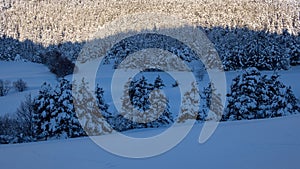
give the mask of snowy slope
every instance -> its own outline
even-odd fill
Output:
[[[0,61],[0,79],[14,81],[21,78],[28,83],[29,89],[24,92],[19,93],[12,89],[8,95],[0,98],[0,109],[1,107],[0,115],[6,113],[14,113],[20,104],[23,99],[24,101],[24,96],[30,93],[33,95],[37,94],[39,89],[43,82],[47,82],[55,86],[57,82],[55,75],[49,72],[48,68],[42,64],[38,64],[29,62],[6,62]],[[167,94],[170,99],[170,105],[176,105],[171,107],[171,111],[176,113],[180,102],[178,94],[179,94],[178,89],[170,87],[174,83],[174,79],[167,74],[162,72],[158,72],[154,73],[142,73],[147,76],[149,82],[153,82],[157,75],[161,76],[165,83],[167,85],[165,89]],[[285,71],[283,70],[279,71],[280,76],[281,75],[280,79],[287,85],[291,86],[293,91],[297,98],[300,98],[300,85],[298,85],[298,80],[300,77],[300,66],[296,66],[298,67],[293,67],[289,70]],[[96,83],[100,83],[104,90],[105,91],[104,96],[108,95],[107,91],[111,91],[111,86],[108,82],[109,77],[110,79],[110,74],[100,73],[96,78]],[[226,73],[227,87],[228,93],[233,78],[242,73],[240,71],[230,71]],[[200,90],[207,86],[209,79],[205,73],[203,80],[200,84]],[[104,65],[104,72],[111,71],[111,65]],[[110,97],[106,97],[105,99],[108,104],[112,105],[113,103]],[[274,73],[271,71],[263,71],[262,74],[270,75]],[[118,92],[123,93],[123,87],[121,86],[117,89],[122,90]],[[67,80],[72,80],[72,76],[67,76]],[[115,110],[111,110],[112,113]]]
[[[84,138],[33,143],[14,145],[0,145],[0,163],[1,169],[64,169],[80,169],[91,168],[108,169],[141,168],[145,169],[166,168],[183,169],[181,168],[197,169],[201,168],[216,169],[224,168],[237,169],[296,169],[300,168],[299,160],[300,150],[300,137],[299,133],[300,127],[300,115],[271,119],[247,121],[225,122],[220,124],[215,133],[204,145],[197,142],[202,124],[197,124],[183,141],[173,149],[161,155],[155,157],[143,159],[132,159],[120,157],[109,153],[105,151],[92,142],[89,138]],[[144,130],[130,131],[132,135],[141,136],[150,134],[156,130]],[[179,126],[178,130],[182,129]]]
[[[0,98],[0,109],[1,107],[0,115],[6,113],[12,113],[16,111],[20,104],[25,98],[25,96],[32,92],[32,96],[37,94],[39,89],[43,82],[54,83],[56,82],[56,76],[49,72],[49,69],[45,66],[41,64],[34,63],[28,62],[8,62],[0,61],[0,79],[4,80],[8,80],[11,82],[15,81],[21,78],[22,79],[27,83],[28,89],[25,91],[21,93],[18,92],[13,89],[11,89],[7,96],[1,97]]]

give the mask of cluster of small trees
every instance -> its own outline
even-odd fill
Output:
[[[80,82],[74,82],[72,89],[72,84],[67,79],[61,79],[56,87],[53,88],[50,84],[45,83],[42,85],[36,98],[26,97],[26,100],[22,103],[14,116],[5,116],[0,118],[0,128],[1,126],[0,139],[0,143],[12,143],[63,138],[70,138],[91,135],[100,135],[109,133],[114,129],[118,131],[122,131],[135,128],[156,127],[169,124],[173,122],[173,118],[168,108],[168,103],[162,94],[158,92],[158,89],[162,89],[164,85],[162,79],[158,76],[153,84],[148,84],[145,77],[137,81],[131,82],[130,91],[131,94],[124,97],[123,102],[129,101],[135,110],[140,111],[144,110],[148,111],[149,104],[153,104],[157,107],[165,104],[161,113],[154,117],[151,117],[145,121],[137,121],[132,118],[141,117],[137,114],[124,113],[112,115],[108,110],[108,106],[103,98],[104,92],[102,88],[97,86],[94,94],[90,92],[88,84],[84,79]],[[149,116],[153,116],[153,112],[147,112]],[[149,93],[151,97],[147,98]]]
[[[63,77],[67,75],[71,74],[74,72],[75,64],[67,58],[62,56],[62,55],[59,51],[55,50],[47,52],[45,54],[41,55],[41,62],[47,66],[48,66],[49,70],[53,73],[58,77]]]
[[[129,79],[127,83],[124,87],[124,93],[122,99],[122,109],[119,115],[117,115],[117,120],[114,125],[116,130],[121,131],[136,128],[150,128],[163,126],[171,124],[174,122],[173,116],[169,109],[169,104],[168,100],[161,90],[166,86],[160,76],[157,76],[154,83],[149,83],[147,79],[143,75],[140,79],[136,80]]]
[[[27,95],[24,101],[23,101],[15,114],[9,115],[7,114],[3,116],[0,116],[0,144],[16,143],[25,142],[30,142],[34,140],[34,127],[33,118],[34,108],[33,110],[34,105],[34,101],[31,95]]]
[[[248,68],[240,75],[235,78],[231,86],[231,91],[228,95],[228,104],[223,116],[223,120],[234,120],[251,119],[268,118],[288,115],[300,112],[300,107],[299,102],[293,93],[290,87],[285,86],[278,78],[280,76],[275,73],[275,74],[269,77],[260,73],[256,68]]]
[[[272,76],[262,75],[257,68],[252,67],[244,70],[242,74],[233,79],[233,82],[231,86],[231,90],[227,95],[227,99],[228,103],[223,107],[221,96],[217,93],[213,83],[209,83],[208,87],[204,88],[203,92],[197,95],[199,92],[196,85],[192,84],[191,90],[185,93],[181,108],[181,115],[178,119],[178,122],[184,122],[189,119],[192,119],[200,121],[207,121],[212,120],[216,121],[220,120],[224,121],[239,120],[245,120],[266,118],[270,118],[295,114],[300,112],[300,103],[293,93],[291,87],[286,86],[279,80],[279,76],[276,72]]]
[[[11,82],[7,80],[4,80],[0,79],[0,97],[3,96],[7,95],[9,91],[10,91],[12,87],[14,87],[16,91],[21,92],[22,92],[27,89],[27,83],[21,79],[17,80],[18,81],[13,82],[13,86],[11,86]]]

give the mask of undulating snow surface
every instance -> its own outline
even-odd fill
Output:
[[[34,143],[10,145],[0,145],[0,163],[2,169],[41,169],[67,169],[65,168],[78,169],[92,168],[106,169],[143,168],[143,169],[166,168],[187,168],[196,169],[201,168],[218,169],[222,168],[239,169],[299,169],[300,141],[300,137],[299,133],[300,127],[300,115],[293,116],[271,119],[244,121],[227,122],[221,123],[211,138],[205,144],[198,144],[198,139],[202,124],[196,124],[186,138],[174,148],[167,152],[156,157],[141,159],[132,159],[120,157],[107,152],[99,147],[88,138],[84,138],[64,140],[59,140]],[[129,131],[131,136],[143,137],[162,129],[140,129],[142,130]],[[177,130],[182,130],[179,126]]]
[[[48,68],[45,66],[41,64],[34,63],[28,62],[8,62],[0,61],[0,79],[10,81],[11,83],[21,78],[22,79],[27,83],[28,89],[25,91],[20,93],[16,91],[13,89],[11,89],[7,96],[1,97],[0,98],[0,109],[1,107],[0,115],[2,115],[8,113],[14,113],[17,109],[22,101],[25,100],[25,96],[29,94],[30,92],[33,96],[37,95],[40,88],[43,82],[54,83],[56,82],[56,78],[54,74],[50,73]]]

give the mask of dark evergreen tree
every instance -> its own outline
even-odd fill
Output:
[[[104,96],[104,92],[103,88],[100,87],[98,83],[96,89],[95,93],[97,102],[97,103],[102,115],[104,116],[102,117],[108,118],[112,116],[113,115],[109,112],[108,111],[109,105],[105,103]]]
[[[143,112],[147,115],[146,118],[147,127],[158,127],[166,125],[171,124],[174,122],[173,116],[169,109],[169,101],[161,91],[157,89],[155,89],[151,92],[150,97],[150,101],[151,105],[149,109],[145,112]]]
[[[21,137],[24,142],[30,141],[34,140],[35,136],[34,131],[34,119],[33,117],[35,112],[34,109],[34,100],[31,95],[32,94],[30,94],[25,97],[25,101],[22,102],[20,106],[17,110],[16,115],[17,113],[17,119],[19,123],[20,124],[21,124],[20,128],[18,129],[21,133]]]
[[[134,87],[134,91],[132,95],[132,102],[134,106],[137,110],[142,111],[142,112],[148,110],[150,106],[149,95],[153,88],[151,87],[154,85],[149,84],[144,76],[143,75],[135,85]]]
[[[50,85],[45,84],[43,85],[37,98],[35,101],[35,112],[34,119],[36,128],[35,133],[38,139],[58,138],[62,138],[77,137],[84,135],[84,131],[82,129],[77,117],[76,116],[74,106],[73,104],[72,89],[70,82],[65,79],[61,79],[61,80],[54,90]]]
[[[33,115],[35,126],[34,132],[37,139],[43,139],[47,140],[51,135],[50,131],[51,125],[50,127],[51,114],[55,109],[55,105],[54,107],[55,100],[53,96],[53,89],[50,85],[45,82],[41,87],[41,88],[37,97],[35,100],[34,109],[34,115]]]
[[[161,89],[166,86],[165,85],[163,82],[163,81],[159,75],[158,75],[154,82],[154,86],[153,84],[154,89]]]
[[[173,117],[169,109],[169,104],[167,99],[158,88],[162,88],[162,79],[158,80],[157,79],[156,88],[153,87],[156,85],[148,83],[146,78],[143,76],[137,81],[132,81],[131,79],[125,84],[124,89],[124,93],[122,99],[122,109],[121,114],[124,118],[122,121],[120,116],[117,117],[119,125],[122,125],[115,127],[123,130],[134,128],[158,127],[169,124],[173,122]]]
[[[216,93],[216,89],[213,83],[211,81],[208,85],[208,87],[205,87],[201,96],[202,101],[203,99],[204,105],[202,103],[201,109],[197,118],[197,120],[205,121],[211,120],[215,120],[217,121],[221,119],[223,110],[223,106],[220,94],[218,93]],[[209,109],[212,112],[209,117],[208,115]]]
[[[52,126],[51,130],[53,137],[60,138],[78,137],[84,135],[84,132],[80,124],[76,115],[73,103],[72,90],[72,86],[69,81],[65,79],[61,79],[59,83],[56,87],[54,91],[55,106],[55,110],[51,113],[51,126]]]

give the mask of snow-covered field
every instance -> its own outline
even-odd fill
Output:
[[[28,89],[25,91],[20,93],[16,91],[13,89],[11,89],[7,96],[1,97],[0,98],[0,107],[1,109],[0,114],[11,113],[15,112],[18,107],[19,107],[20,103],[24,100],[26,95],[30,93],[33,95],[37,95],[38,92],[43,82],[54,83],[55,83],[56,79],[55,75],[49,72],[49,69],[45,66],[41,64],[34,63],[28,62],[8,62],[0,61],[0,79],[4,80],[8,80],[11,82],[15,81],[21,78],[22,79],[27,83]]]
[[[279,118],[247,121],[225,122],[220,124],[213,136],[205,144],[198,144],[198,139],[202,124],[196,124],[185,139],[173,149],[161,155],[155,157],[142,159],[132,159],[120,157],[109,153],[96,145],[88,138],[61,140],[15,145],[0,145],[0,165],[2,169],[41,169],[82,169],[89,168],[110,169],[141,168],[145,169],[166,168],[180,169],[182,168],[197,169],[201,168],[218,169],[222,168],[239,169],[299,169],[300,141],[300,137],[299,133],[300,127],[300,115]],[[131,135],[141,136],[150,134],[156,130],[144,130],[130,131]]]

